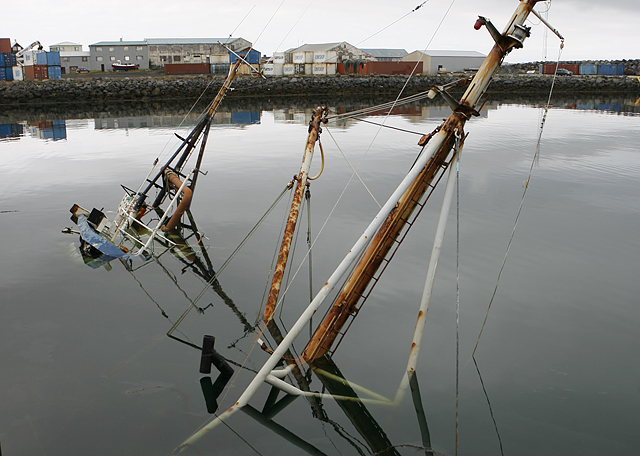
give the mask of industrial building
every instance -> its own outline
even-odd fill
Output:
[[[50,46],[50,52],[60,52],[60,58],[61,74],[70,74],[75,73],[79,69],[83,69],[90,70],[90,51],[83,51],[83,47],[82,44],[70,42],[62,42]]]
[[[459,72],[471,69],[478,69],[487,56],[475,51],[436,50],[429,50],[425,51],[415,51],[403,57],[404,61],[423,61],[423,74],[435,74],[439,72]]]
[[[407,51],[404,49],[362,49],[366,54],[368,59],[381,62],[390,62],[397,61],[395,62],[403,61],[403,58],[408,55]]]
[[[252,43],[242,38],[149,38],[144,40],[148,47],[148,59],[151,67],[163,67],[168,63],[195,63],[218,64],[230,64],[229,51],[222,45],[224,44],[233,51],[239,51],[251,46]]]
[[[149,55],[147,41],[121,41],[103,41],[89,45],[90,53],[90,65],[88,69],[92,71],[99,71],[108,72],[113,71],[113,63],[132,64],[137,64],[139,69],[149,69]]]

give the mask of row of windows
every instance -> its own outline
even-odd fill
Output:
[[[137,55],[136,58],[137,61],[141,61],[144,60],[144,56],[140,55]],[[103,61],[103,57],[101,56],[97,56],[95,60],[99,62]],[[124,59],[125,61],[129,61],[131,60],[130,56],[126,55],[125,54]],[[110,56],[109,59],[111,61],[116,61],[116,57],[114,56]],[[83,57],[83,61],[85,61],[84,59]]]
[[[70,61],[70,57],[61,57],[61,61],[65,62],[69,62]],[[88,61],[88,57],[84,57],[83,55],[82,60],[82,62],[86,62]]]
[[[134,50],[139,51],[143,50],[143,46],[136,46]],[[96,52],[102,52],[104,48],[100,47],[96,47]],[[114,52],[115,48],[116,47],[110,47],[108,48],[109,52]],[[123,49],[124,51],[128,51],[129,50],[129,46],[124,46]]]

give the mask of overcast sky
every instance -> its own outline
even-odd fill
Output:
[[[241,37],[253,42],[256,49],[267,55],[307,43],[346,42],[361,48],[402,48],[410,52],[417,50],[473,50],[486,54],[494,44],[486,30],[474,31],[473,26],[478,14],[490,18],[498,30],[502,30],[518,4],[518,0],[429,0],[415,12],[411,12],[422,0],[324,0],[320,1],[292,0],[263,0],[252,2],[209,0],[178,1],[174,0],[113,0],[99,3],[74,0],[68,0],[60,4],[46,0],[31,0],[19,19],[3,21],[1,35],[25,46],[38,39],[48,51],[50,45],[65,41],[81,43],[88,52],[88,44],[122,39],[132,41],[148,38],[202,38]],[[542,13],[550,6],[547,19],[566,39],[562,60],[613,59],[640,59],[640,0],[552,0],[539,2],[535,9]],[[532,35],[525,43],[525,48],[513,51],[506,60],[511,63],[543,60],[545,26],[531,15]],[[547,60],[557,60],[560,40],[548,31],[546,51]],[[451,5],[451,9],[438,31],[439,25]]]

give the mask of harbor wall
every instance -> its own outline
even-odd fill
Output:
[[[61,102],[66,103],[112,100],[146,100],[184,98],[198,98],[204,91],[206,96],[214,96],[225,79],[222,75],[187,75],[181,76],[149,77],[133,77],[67,78],[55,80],[0,82],[0,104]],[[233,83],[234,90],[227,95],[231,97],[277,97],[340,94],[354,96],[361,94],[379,95],[396,94],[406,84],[405,95],[427,90],[433,86],[455,81],[460,77],[440,75],[429,75],[413,76],[407,84],[407,75],[388,76],[328,76],[294,76],[274,77],[266,79],[240,76]],[[636,77],[618,76],[564,76],[556,78],[554,93],[627,93],[640,95],[640,82]],[[550,90],[553,78],[545,75],[499,75],[491,82],[488,95],[509,93],[518,94],[535,94],[546,93]]]

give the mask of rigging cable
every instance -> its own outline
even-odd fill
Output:
[[[427,3],[430,0],[425,0],[408,13],[376,32],[370,36],[359,42],[354,46],[357,47],[380,33],[394,25],[411,14],[415,12]]]
[[[495,298],[501,275],[504,269],[509,252],[522,209],[534,167],[539,157],[542,135],[546,120],[547,115],[551,104],[551,99],[557,76],[557,72],[561,56],[564,46],[564,40],[561,40],[556,66],[546,106],[543,109],[543,115],[539,126],[539,130],[536,148],[529,172],[528,176],[524,184],[524,189],[521,201],[519,206],[510,238],[508,242],[503,261],[499,271],[494,290],[489,303],[483,323],[474,348],[472,355],[474,357],[489,314],[490,309]]]

